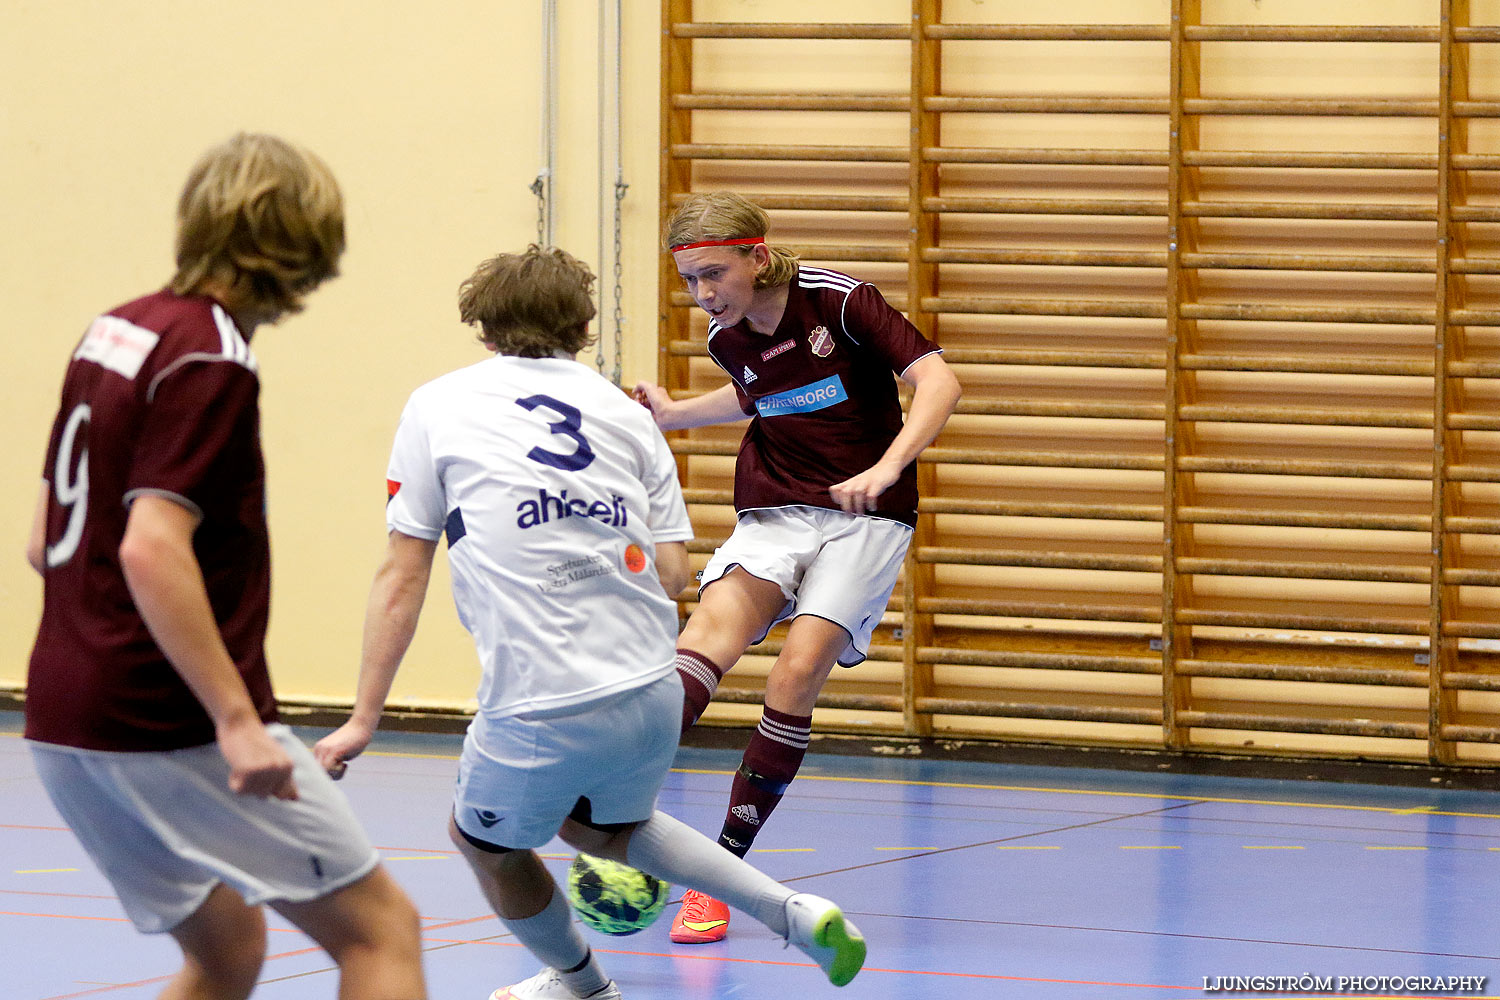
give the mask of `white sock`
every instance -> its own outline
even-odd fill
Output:
[[[627,857],[629,864],[675,885],[696,889],[747,913],[781,936],[787,935],[785,904],[793,892],[694,829],[659,810],[633,831],[627,846]]]
[[[574,922],[571,909],[563,893],[555,888],[549,903],[541,912],[531,917],[517,920],[501,918],[502,922],[530,952],[547,965],[558,970],[564,983],[579,997],[587,997],[604,988],[609,981]]]

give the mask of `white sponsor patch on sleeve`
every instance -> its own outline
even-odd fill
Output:
[[[117,317],[107,315],[95,318],[75,353],[74,358],[95,362],[132,380],[136,377],[146,358],[159,341],[159,334]]]

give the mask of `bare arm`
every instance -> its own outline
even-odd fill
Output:
[[[360,669],[352,717],[340,728],[317,742],[312,752],[328,773],[340,777],[347,761],[359,755],[367,747],[375,731],[397,671],[415,633],[430,577],[438,541],[419,539],[394,530],[389,533],[385,558],[375,574],[367,604]]]
[[[656,566],[659,579],[668,597],[675,599],[686,587],[691,577],[690,566],[686,543],[680,542],[658,542],[656,548]]]
[[[659,428],[664,431],[735,422],[749,418],[741,408],[734,384],[727,384],[709,392],[687,400],[673,400],[667,390],[655,384],[642,381],[637,383],[633,396],[650,410]]]
[[[236,793],[294,800],[298,795],[292,779],[292,760],[266,731],[241,676],[222,640],[191,542],[199,520],[195,513],[165,497],[143,496],[133,501],[119,555],[127,586],[153,639],[214,721],[218,746],[230,765],[229,788]]]
[[[915,388],[903,427],[877,463],[862,473],[830,487],[829,492],[844,511],[859,514],[875,509],[879,496],[899,478],[903,469],[935,439],[951,414],[961,394],[961,389],[955,376],[939,354],[932,353],[912,364],[900,377]]]
[[[50,482],[43,479],[26,547],[26,558],[29,565],[39,574],[45,573],[45,542],[46,522],[51,490]]]

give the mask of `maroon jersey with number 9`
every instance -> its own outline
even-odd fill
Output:
[[[258,406],[259,384],[254,357],[229,315],[208,297],[184,297],[165,290],[128,303],[93,321],[70,362],[43,472],[50,498],[47,511],[44,609],[29,667],[25,735],[33,740],[93,750],[156,751],[206,744],[216,737],[211,719],[153,640],[130,595],[118,556],[131,503],[142,495],[163,496],[202,516],[193,543],[219,630],[264,722],[277,719],[264,653],[270,579]]]

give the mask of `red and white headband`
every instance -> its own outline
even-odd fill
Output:
[[[685,250],[708,247],[757,245],[765,243],[765,238],[762,236],[742,238],[708,240],[674,245],[669,248],[673,253]]]

